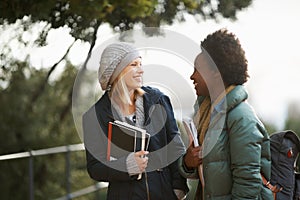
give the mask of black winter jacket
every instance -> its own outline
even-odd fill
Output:
[[[106,161],[107,133],[108,123],[115,120],[113,114],[114,112],[107,91],[83,116],[83,122],[84,142],[86,150],[87,164],[87,170],[91,178],[97,181],[109,182],[107,195],[107,199],[111,199],[115,200],[120,199],[147,199],[147,186],[149,187],[150,199],[177,199],[173,189],[179,189],[187,192],[188,190],[186,179],[180,176],[178,171],[177,160],[184,152],[185,148],[180,136],[172,108],[169,98],[158,90],[150,87],[142,87],[145,92],[143,96],[145,119],[145,127],[147,131],[151,136],[149,147],[147,173],[143,175],[142,180],[137,180],[137,176],[129,176],[126,167],[126,156],[114,161]]]

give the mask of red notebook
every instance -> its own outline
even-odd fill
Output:
[[[150,139],[150,134],[147,133],[146,130],[136,127],[124,122],[119,121],[115,121],[113,122],[109,122],[108,129],[108,137],[107,156],[107,160],[110,161],[115,160],[121,157],[126,156],[130,153],[142,150],[147,150],[148,148],[149,143]]]

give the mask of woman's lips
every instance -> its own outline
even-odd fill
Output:
[[[134,77],[135,80],[139,82],[143,81],[142,80],[142,77],[141,76],[138,76]]]

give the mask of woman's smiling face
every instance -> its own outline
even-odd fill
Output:
[[[209,90],[207,86],[213,81],[213,70],[211,70],[206,61],[204,56],[201,54],[199,54],[196,58],[194,64],[194,71],[190,78],[193,82],[196,92],[197,95],[200,96],[209,96]]]
[[[130,63],[130,64],[125,67],[122,73],[122,78],[123,78],[125,83],[127,86],[129,91],[131,91],[141,87],[143,79],[142,79],[144,71],[142,68],[141,58],[137,58]]]

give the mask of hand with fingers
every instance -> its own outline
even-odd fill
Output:
[[[184,157],[184,162],[187,168],[197,168],[202,162],[202,147],[200,146],[194,146],[193,138],[190,135],[189,137],[189,146]]]
[[[134,157],[137,164],[139,168],[140,172],[144,172],[147,166],[148,162],[148,157],[146,155],[150,152],[146,151],[139,151],[135,153],[134,152]]]

